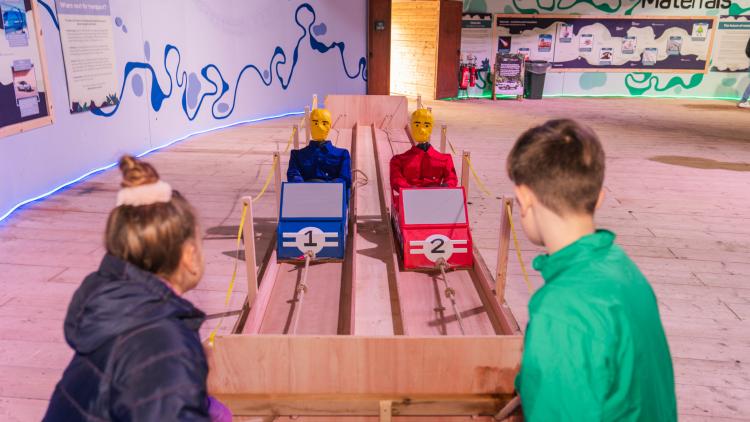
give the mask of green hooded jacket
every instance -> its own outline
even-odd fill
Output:
[[[541,255],[534,260],[534,268],[541,272],[546,284],[534,294],[529,303],[529,317],[520,374],[516,377],[516,387],[520,395],[525,418],[529,421],[651,421],[668,422],[677,420],[673,369],[669,349],[660,319],[656,298],[648,282],[637,267],[614,241],[615,234],[600,229],[551,255]]]

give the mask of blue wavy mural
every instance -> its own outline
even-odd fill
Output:
[[[309,44],[312,50],[324,54],[332,50],[338,50],[344,72],[347,78],[354,80],[360,78],[367,82],[367,62],[365,56],[358,59],[356,72],[347,67],[345,56],[346,43],[342,41],[334,42],[328,45],[318,40],[315,36],[325,34],[327,29],[324,23],[316,25],[317,16],[313,7],[307,3],[303,3],[295,9],[294,21],[302,32],[292,52],[291,65],[287,75],[283,75],[279,67],[288,63],[287,52],[280,46],[276,46],[266,69],[262,69],[254,64],[248,64],[242,68],[235,79],[230,103],[225,102],[224,98],[231,87],[218,66],[214,64],[207,64],[201,69],[200,73],[205,82],[212,86],[212,90],[202,93],[195,104],[195,100],[189,97],[188,81],[189,77],[186,71],[180,71],[181,55],[179,48],[171,44],[165,45],[163,65],[169,81],[168,88],[163,88],[158,81],[155,68],[149,63],[137,61],[126,62],[123,72],[122,85],[120,91],[120,103],[108,110],[93,108],[89,111],[93,114],[104,117],[110,117],[116,114],[124,102],[128,79],[132,72],[142,70],[151,74],[152,84],[150,94],[151,107],[157,112],[161,109],[163,102],[174,94],[174,85],[182,89],[181,104],[185,116],[191,121],[196,118],[208,97],[216,96],[211,103],[211,113],[213,118],[219,120],[229,118],[235,110],[239,85],[246,72],[257,75],[260,81],[267,87],[272,85],[275,77],[282,89],[287,90],[291,83],[299,60],[299,50],[304,40],[309,37]],[[37,0],[49,14],[59,31],[58,21],[51,7],[43,0]],[[173,74],[167,65],[169,56],[177,54],[177,64]],[[300,22],[301,13],[310,13],[313,20],[306,26]]]

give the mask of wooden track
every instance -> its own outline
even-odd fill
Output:
[[[350,223],[347,238],[347,249],[345,262],[312,262],[307,271],[307,291],[304,298],[296,334],[334,335],[351,333],[353,311],[352,286],[354,275],[352,252],[356,247],[356,227],[352,222],[356,217],[356,203],[355,188],[353,188],[349,219]],[[297,287],[304,277],[304,263],[276,262],[275,251],[269,251],[269,263],[262,268],[258,295],[260,305],[251,310],[244,322],[235,332],[250,334],[285,334],[290,333],[293,317],[298,307]],[[356,169],[356,130],[348,129],[341,129],[332,134],[332,141],[336,146],[350,150],[353,159],[351,168]],[[286,169],[288,163],[282,163],[281,168]],[[269,246],[275,249],[275,241]]]
[[[505,306],[500,306],[492,290],[494,280],[475,249],[473,269],[449,272],[448,277],[456,293],[467,335],[462,335],[436,274],[401,271],[388,211],[390,206],[386,165],[392,155],[410,146],[405,133],[390,140],[361,110],[378,110],[391,102],[378,106],[358,98],[359,110],[342,109],[333,116],[345,116],[355,122],[353,129],[340,130],[337,146],[351,146],[354,182],[350,206],[348,243],[345,262],[330,262],[310,265],[305,296],[296,333],[289,332],[296,305],[295,294],[304,265],[277,262],[274,241],[259,264],[257,293],[252,294],[231,335],[216,337],[214,346],[208,349],[209,370],[208,392],[228,404],[239,421],[252,416],[291,417],[301,421],[391,421],[401,417],[415,417],[415,421],[447,422],[473,420],[489,420],[515,396],[513,382],[519,369],[523,339],[513,316]],[[383,124],[382,113],[372,113]]]
[[[404,334],[409,335],[461,335],[457,317],[453,312],[444,294],[444,288],[439,270],[432,273],[405,271],[399,267],[400,258],[393,242],[389,242],[393,261],[398,271],[394,272]],[[493,280],[480,254],[474,249],[474,268],[467,270],[455,270],[447,273],[448,281],[456,293],[456,301],[461,314],[466,335],[487,335],[520,334],[518,325],[507,306],[498,304],[492,290]],[[375,145],[383,215],[389,214],[391,207],[389,172],[389,162],[392,157],[409,149],[412,145],[406,132],[401,130],[389,131],[377,129],[372,126],[372,141]]]

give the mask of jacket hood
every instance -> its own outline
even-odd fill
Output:
[[[111,255],[105,255],[98,271],[87,276],[75,294],[69,306],[64,325],[65,338],[69,345],[78,352],[83,354],[92,352],[116,336],[159,320],[172,318],[180,320],[191,329],[197,331],[205,318],[205,314],[196,308],[188,301],[176,295],[171,288],[155,275]]]

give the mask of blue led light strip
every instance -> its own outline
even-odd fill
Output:
[[[240,121],[233,123],[188,134],[159,146],[147,150],[137,155],[139,158],[151,153],[168,147],[174,144],[195,136],[235,126],[280,118],[291,116],[304,114],[304,112],[296,111],[275,115]],[[0,222],[4,221],[13,213],[24,205],[43,199],[94,174],[99,173],[114,167],[117,163],[115,162],[99,168],[89,171],[75,179],[64,183],[40,195],[23,201],[17,204],[0,217]]]

